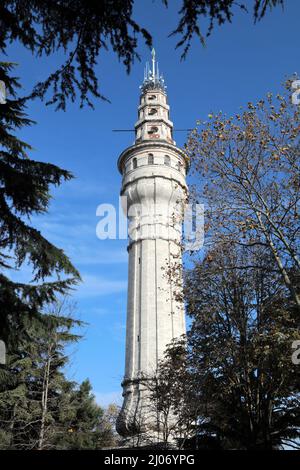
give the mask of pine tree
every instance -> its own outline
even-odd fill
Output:
[[[62,439],[58,436],[59,438],[56,444],[56,448],[61,449],[98,449],[111,446],[114,442],[114,438],[111,425],[105,415],[103,409],[96,404],[94,396],[91,392],[92,388],[88,379],[81,383],[79,387],[72,392],[70,401],[71,419],[69,419],[68,428]]]
[[[68,398],[75,385],[66,379],[64,373],[64,368],[68,362],[68,357],[65,352],[66,345],[71,344],[79,340],[80,336],[70,331],[76,326],[80,326],[81,322],[75,319],[70,315],[63,314],[69,306],[65,300],[54,304],[55,308],[53,312],[45,314],[40,322],[31,322],[28,326],[28,339],[23,350],[9,356],[9,361],[6,368],[14,378],[15,387],[11,389],[7,388],[0,393],[1,402],[0,409],[0,427],[5,440],[2,444],[4,448],[27,449],[38,449],[51,448],[53,435],[65,431],[66,424],[60,422],[59,416],[62,403],[70,402]]]
[[[66,367],[69,361],[69,357],[65,347],[76,343],[81,337],[73,332],[74,328],[78,329],[83,324],[74,318],[72,304],[65,299],[60,302],[55,302],[43,317],[42,322],[32,323],[28,327],[28,340],[22,352],[9,356],[8,370],[13,377],[15,385],[12,389],[7,388],[0,393],[0,449],[32,450],[71,449],[94,449],[104,447],[108,447],[114,443],[114,436],[109,416],[97,405],[91,392],[91,383],[86,379],[80,386],[66,377]]]
[[[28,319],[41,321],[41,311],[44,304],[55,300],[56,295],[65,293],[79,278],[79,274],[61,249],[56,247],[43,237],[40,231],[30,225],[30,216],[45,213],[49,207],[51,185],[59,186],[64,180],[68,180],[73,177],[69,172],[51,164],[32,160],[28,156],[31,146],[17,137],[15,132],[34,123],[25,114],[25,101],[17,98],[17,90],[20,86],[18,80],[10,75],[15,64],[0,62],[0,79],[5,85],[7,94],[6,103],[0,105],[0,323],[1,339],[5,341],[9,353],[27,337],[26,331],[28,326]],[[13,281],[8,272],[12,269],[19,269],[25,262],[31,264],[33,275],[32,283],[22,283]],[[1,367],[1,377],[6,380],[5,367]]]

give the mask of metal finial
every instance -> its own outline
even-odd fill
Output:
[[[161,88],[164,92],[166,89],[163,78],[159,73],[158,63],[156,61],[156,52],[154,48],[153,47],[151,52],[152,58],[152,69],[150,64],[146,62],[146,66],[144,74],[144,79],[143,83],[141,87],[143,93],[146,89],[148,89]]]
[[[153,47],[151,52],[152,56],[152,73],[154,79],[155,77],[155,54],[156,56],[155,50]]]

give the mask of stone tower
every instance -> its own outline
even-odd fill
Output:
[[[138,119],[135,125],[135,143],[121,153],[118,162],[118,167],[123,177],[121,193],[127,200],[127,213],[129,220],[129,238],[128,251],[129,255],[125,377],[122,383],[124,401],[117,423],[117,431],[124,436],[133,436],[142,429],[155,428],[156,424],[147,412],[147,391],[140,378],[154,374],[159,360],[163,358],[166,347],[171,341],[185,333],[185,323],[183,302],[178,297],[178,282],[174,286],[167,274],[168,266],[172,265],[172,260],[176,260],[177,278],[181,279],[181,239],[182,211],[187,192],[186,179],[187,160],[183,151],[177,148],[173,136],[173,124],[170,120],[166,91],[163,78],[159,74],[154,51],[152,49],[152,67],[146,66],[138,110]]]

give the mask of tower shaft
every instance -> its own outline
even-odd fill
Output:
[[[125,436],[132,435],[148,427],[153,430],[156,424],[147,417],[147,390],[142,379],[155,375],[158,364],[163,357],[168,344],[185,333],[184,306],[178,291],[181,287],[181,227],[183,208],[187,192],[187,188],[185,179],[187,162],[184,152],[177,148],[172,136],[173,123],[169,119],[169,108],[163,79],[155,72],[155,53],[153,53],[153,71],[146,67],[146,73],[141,90],[140,104],[138,108],[138,120],[135,125],[136,137],[134,145],[126,149],[119,157],[118,166],[123,176],[121,194],[127,198],[127,214],[129,221],[129,245],[128,288],[125,375],[122,383],[124,400],[117,424],[118,433]],[[170,277],[169,271],[175,264],[177,276]]]

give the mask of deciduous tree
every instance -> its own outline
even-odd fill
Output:
[[[299,127],[300,108],[291,102],[290,82],[287,82],[283,94],[275,97],[270,94],[255,104],[249,103],[247,109],[229,118],[221,113],[209,116],[209,122],[200,123],[197,129],[191,133],[187,146],[187,151],[190,155],[192,172],[197,180],[192,193],[195,201],[201,200],[206,203],[206,235],[206,243],[214,243],[249,247],[254,246],[266,246],[275,261],[275,268],[281,275],[292,296],[296,305],[300,308],[299,285],[300,260],[299,253],[299,241],[300,164]]]
[[[221,440],[223,447],[248,449],[255,448],[273,449],[288,443],[298,447],[300,417],[299,413],[300,387],[297,365],[292,363],[292,343],[299,338],[299,317],[291,297],[280,276],[273,267],[274,260],[265,248],[255,246],[248,250],[243,247],[226,247],[222,245],[211,250],[202,261],[197,261],[188,274],[186,287],[187,309],[192,318],[192,326],[188,338],[188,362],[193,376],[193,386],[196,387],[201,416],[206,419],[198,426],[198,435],[210,435]]]

